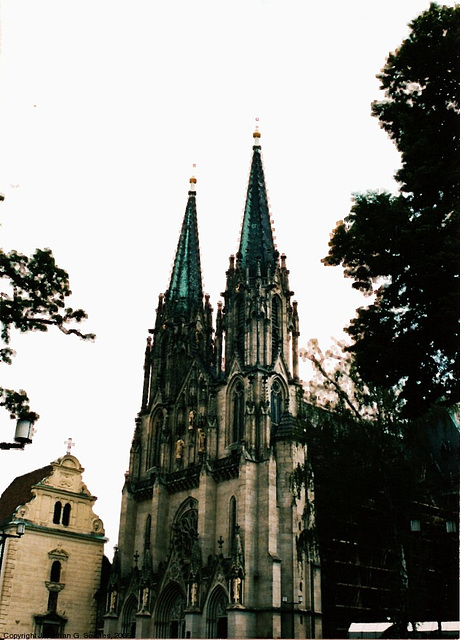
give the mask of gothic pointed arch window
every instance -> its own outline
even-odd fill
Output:
[[[162,411],[159,411],[154,417],[151,423],[148,437],[146,461],[146,469],[149,469],[154,466],[158,466],[160,461],[160,444],[164,418]]]
[[[271,315],[272,335],[272,362],[274,362],[278,354],[281,343],[281,322],[280,318],[281,314],[281,305],[280,300],[278,296],[274,296],[272,300],[272,311]]]
[[[245,412],[244,395],[244,386],[242,381],[238,380],[234,387],[232,395],[232,441],[237,442],[244,438],[244,416]]]
[[[283,398],[282,387],[278,379],[275,378],[271,386],[270,399],[270,413],[271,421],[273,425],[278,425],[281,419],[282,414]]]

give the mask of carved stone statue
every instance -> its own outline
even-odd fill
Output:
[[[110,601],[109,608],[109,612],[112,613],[116,612],[117,600],[117,593],[116,591],[112,591],[110,594]]]
[[[196,582],[191,583],[190,592],[190,603],[193,608],[197,605],[197,596],[198,586]]]
[[[178,439],[176,443],[176,452],[175,454],[176,460],[181,460],[183,456],[184,445],[184,441],[182,439]]]
[[[205,452],[206,446],[206,434],[204,430],[205,429],[199,428],[198,431],[198,451],[201,453]]]
[[[232,591],[233,601],[236,605],[240,603],[240,596],[241,578],[237,575],[232,581]]]
[[[142,611],[144,611],[148,609],[149,591],[148,587],[146,587],[142,589],[141,603],[141,607]]]

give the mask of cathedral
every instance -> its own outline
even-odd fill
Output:
[[[159,298],[155,324],[147,341],[141,409],[137,418],[122,496],[119,536],[108,589],[104,633],[113,636],[156,638],[311,638],[322,637],[321,592],[321,571],[315,544],[304,544],[315,539],[313,487],[292,480],[305,463],[307,454],[302,415],[302,391],[298,368],[299,320],[296,301],[292,301],[286,257],[275,249],[260,146],[260,132],[256,130],[238,253],[230,256],[223,303],[218,302],[215,323],[209,297],[203,294],[196,201],[196,180],[192,176],[169,287]]]

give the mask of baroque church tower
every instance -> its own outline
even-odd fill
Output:
[[[321,604],[320,571],[313,544],[306,553],[301,541],[313,538],[313,488],[293,486],[294,471],[305,462],[307,450],[302,425],[302,390],[298,375],[299,321],[284,254],[280,256],[274,245],[260,146],[260,133],[256,131],[243,221],[238,252],[230,258],[223,303],[218,303],[215,329],[209,297],[203,295],[196,204],[196,180],[192,178],[168,291],[159,297],[155,326],[146,344],[142,408],[137,419],[122,499],[119,539],[113,562],[105,620],[105,633],[135,637],[246,638],[321,637]]]

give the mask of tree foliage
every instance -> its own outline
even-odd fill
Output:
[[[433,5],[411,23],[411,33],[398,50],[390,55],[379,77],[386,98],[373,104],[372,112],[401,152],[401,167],[395,176],[400,186],[398,196],[374,192],[355,195],[351,212],[334,230],[329,246],[329,254],[322,261],[327,265],[343,265],[345,276],[354,279],[352,286],[373,297],[372,303],[360,309],[346,330],[353,340],[349,347],[360,375],[367,383],[386,388],[401,386],[407,415],[422,414],[432,403],[452,404],[458,400],[458,237],[460,164],[458,160],[460,148],[460,102],[458,72],[460,65],[460,8]]]
[[[340,420],[344,424],[349,422],[359,425],[357,429],[369,427],[375,431],[387,431],[399,433],[401,425],[406,422],[402,415],[402,408],[403,404],[400,399],[401,392],[399,388],[381,388],[366,382],[362,379],[351,354],[346,352],[345,343],[340,341],[335,341],[324,353],[316,339],[311,339],[302,356],[310,361],[313,367],[313,376],[305,387],[305,398],[310,405],[323,409]]]
[[[47,331],[49,327],[55,327],[67,335],[74,334],[84,340],[94,340],[94,335],[90,333],[83,333],[75,327],[88,316],[82,309],[75,309],[66,306],[66,300],[71,294],[68,273],[57,265],[50,249],[37,250],[30,258],[15,251],[6,253],[0,249],[0,276],[2,287],[0,306],[1,338],[3,345],[0,351],[0,361],[10,365],[15,352],[10,346],[12,329],[16,329],[22,333],[30,331]],[[30,409],[28,396],[24,390],[16,391],[0,387],[0,405],[5,407],[12,418],[26,417],[33,421],[39,416]]]

